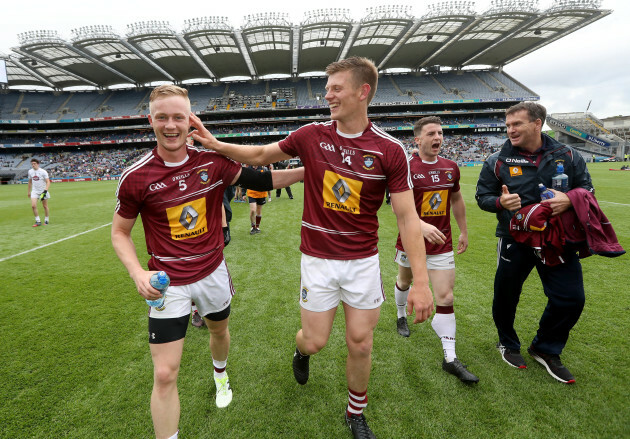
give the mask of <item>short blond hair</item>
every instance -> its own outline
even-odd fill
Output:
[[[153,89],[150,95],[149,101],[150,111],[152,111],[152,103],[156,100],[173,96],[180,96],[184,98],[188,103],[190,108],[190,101],[188,95],[188,90],[184,88],[171,84],[165,84],[157,87]]]
[[[378,70],[375,65],[369,58],[354,56],[330,64],[326,67],[325,72],[328,77],[336,73],[344,71],[349,71],[351,72],[357,88],[366,83],[370,86],[370,91],[368,95],[368,105],[376,93],[378,81]]]

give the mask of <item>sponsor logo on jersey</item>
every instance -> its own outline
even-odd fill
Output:
[[[424,175],[420,173],[421,174],[414,174],[412,175],[412,179],[424,179],[425,177]]]
[[[159,183],[154,183],[150,185],[149,186],[150,191],[154,191],[166,188],[167,186],[166,184],[162,182],[157,182]]]
[[[440,190],[438,191],[429,191],[423,193],[423,199],[421,209],[421,217],[430,217],[443,216],[447,215],[447,210],[446,208],[448,196],[448,190]]]
[[[175,181],[182,180],[188,177],[191,174],[187,173],[185,174],[184,174],[172,177],[172,180]]]
[[[169,224],[171,231],[171,238],[175,240],[183,240],[203,235],[208,232],[206,213],[206,198],[202,198],[172,207],[166,209]]]
[[[323,183],[323,190],[322,195],[324,208],[356,214],[360,214],[360,195],[363,182],[342,176],[332,171],[325,171]]]
[[[453,179],[453,172],[449,170],[445,171],[445,174],[448,181],[452,181]]]
[[[512,164],[529,164],[528,160],[527,160],[523,158],[511,158],[507,157],[506,159],[505,157],[505,163]]]
[[[510,175],[511,177],[520,176],[522,175],[522,168],[519,166],[510,166]]]
[[[374,168],[374,163],[376,158],[375,156],[370,154],[365,154],[367,155],[363,155],[364,165],[363,163],[363,168],[366,170],[373,170]]]
[[[324,142],[321,142],[320,145],[321,148],[327,151],[334,152],[336,152],[335,146]]]
[[[199,176],[202,184],[204,184],[208,183],[209,179],[209,175],[208,174],[207,169],[200,169],[197,173]]]
[[[309,289],[305,287],[303,287],[301,293],[301,298],[302,302],[308,302],[307,296]]]

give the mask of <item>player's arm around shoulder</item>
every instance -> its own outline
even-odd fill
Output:
[[[412,190],[401,192],[391,193],[391,199],[392,207],[397,217],[397,222],[402,242],[410,263],[414,281],[408,296],[408,315],[415,310],[416,316],[413,323],[423,322],[431,316],[434,308],[433,296],[429,286],[428,274],[426,264],[426,252],[421,227],[421,223],[416,210]]]
[[[191,113],[190,118],[190,124],[193,129],[191,133],[193,139],[200,143],[204,148],[213,150],[236,161],[252,165],[267,165],[274,162],[291,158],[281,150],[278,143],[274,143],[265,145],[239,145],[222,142],[216,139],[207,129],[199,118],[195,114]]]

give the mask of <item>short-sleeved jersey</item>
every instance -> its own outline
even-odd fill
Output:
[[[301,127],[279,143],[281,150],[292,156],[299,156],[305,168],[304,185],[304,206],[301,233],[302,239],[300,249],[304,254],[325,259],[359,259],[377,254],[378,230],[377,212],[382,205],[386,186],[393,192],[411,190],[411,180],[405,151],[401,143],[370,123],[363,133],[351,136],[338,132],[335,120],[323,123],[313,123]]]
[[[267,191],[256,191],[251,189],[247,189],[246,193],[248,197],[255,198],[267,198],[268,194]],[[254,169],[258,172],[264,172],[267,170],[263,167],[258,167],[260,168]]]
[[[445,244],[432,244],[425,240],[426,254],[431,255],[447,253],[453,250],[450,220],[451,200],[452,193],[460,191],[460,172],[456,163],[452,161],[438,156],[436,162],[432,163],[425,162],[413,154],[409,160],[413,184],[413,190],[416,207],[418,214],[423,221],[432,225],[439,229],[446,237]],[[404,251],[399,234],[396,245],[397,249]]]
[[[38,192],[43,192],[46,188],[46,180],[49,179],[49,176],[46,170],[45,170],[40,167],[38,170],[33,169],[29,169],[28,173],[28,177],[32,182],[32,189]]]
[[[172,285],[185,285],[198,281],[214,271],[223,259],[223,236],[221,224],[223,194],[241,168],[239,164],[214,152],[188,146],[188,159],[178,164],[165,163],[157,153],[157,147],[123,172],[118,185],[116,213],[127,219],[135,219],[140,213],[144,228],[147,251],[151,257],[148,263],[149,270],[165,270],[170,276]]]

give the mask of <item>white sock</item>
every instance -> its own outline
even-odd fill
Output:
[[[41,220],[39,216],[36,216],[35,219],[36,222],[41,222]]]
[[[395,300],[397,308],[397,318],[406,317],[407,298],[409,291],[409,287],[405,290],[399,290],[397,283],[395,286]]]
[[[227,359],[223,361],[220,361],[213,359],[214,373],[214,377],[216,380],[224,378],[226,375],[225,368],[226,370]],[[217,371],[219,370],[220,372]]]
[[[432,327],[441,340],[446,361],[451,363],[456,358],[455,347],[456,323],[454,312],[447,313],[439,312],[439,305],[431,324]]]
[[[178,430],[175,434],[168,438],[169,439],[176,439],[178,438],[178,434],[179,432]]]
[[[46,223],[47,222],[49,221],[49,217],[47,215],[45,218]]]

